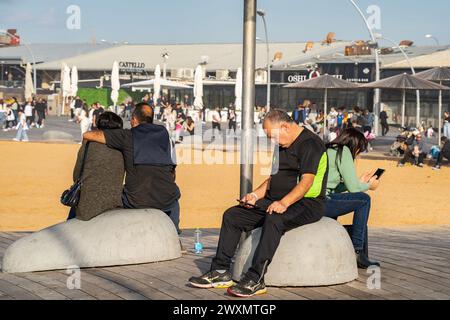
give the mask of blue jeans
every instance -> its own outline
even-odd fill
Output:
[[[445,136],[450,139],[450,123],[445,123],[444,126],[444,136]]]
[[[179,202],[177,199],[172,205],[165,209],[160,210],[167,214],[174,224],[176,228],[178,234],[181,234],[181,230],[179,229],[180,215],[180,209]],[[135,209],[130,203],[127,196],[125,192],[122,195],[123,208],[128,209]]]
[[[326,202],[326,207],[325,216],[332,218],[335,218],[354,212],[352,232],[352,240],[355,250],[363,250],[364,246],[364,241],[367,230],[367,226],[371,204],[370,196],[365,193],[361,192],[359,193],[337,193],[329,195],[329,197]]]
[[[16,136],[15,138],[20,141],[28,141],[29,139],[28,140],[27,130],[24,130],[23,126],[21,125],[19,125],[18,131]]]

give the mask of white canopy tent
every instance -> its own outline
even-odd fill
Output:
[[[201,65],[198,65],[195,71],[194,80],[194,101],[193,105],[195,109],[199,110],[203,108],[203,69]]]
[[[235,100],[235,108],[238,112],[239,111],[242,109],[242,69],[240,68],[238,68],[236,76],[235,95],[236,99]]]
[[[116,60],[113,64],[112,72],[111,77],[111,86],[112,90],[111,95],[111,99],[113,103],[113,106],[116,107],[118,102],[119,96],[120,85],[119,72],[119,66],[117,61]],[[117,111],[115,107],[115,111]]]
[[[154,76],[155,74],[153,89],[154,87],[153,101],[157,102],[160,97],[161,85],[161,72],[160,65],[157,65],[155,69],[155,71]]]
[[[33,94],[33,87],[32,72],[32,68],[30,63],[27,63],[26,67],[25,82],[24,93],[26,101],[27,100],[31,99]]]
[[[72,67],[71,76],[71,91],[70,95],[73,97],[75,97],[77,96],[78,88],[78,71],[76,66],[74,66]]]
[[[71,84],[70,69],[67,65],[66,63],[62,63],[61,72],[61,86],[62,102],[62,106],[61,111],[59,115],[64,114],[65,112],[66,99],[70,96],[71,92]]]

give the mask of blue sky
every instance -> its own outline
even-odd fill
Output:
[[[94,35],[99,40],[104,39],[110,42],[151,43],[193,43],[216,42],[240,42],[242,37],[243,0],[109,0],[0,0],[0,29],[17,28],[24,41],[31,43],[36,42],[88,42]],[[335,32],[337,39],[350,40],[367,39],[368,35],[362,21],[348,0],[258,0],[258,6],[266,11],[271,41],[297,41],[322,40],[329,31]],[[406,0],[357,0],[364,12],[371,5],[378,5],[381,10],[381,33],[386,37],[399,41],[406,39],[412,40],[421,45],[434,43],[431,39],[427,39],[423,36],[429,33],[434,35],[444,44],[450,44],[450,0],[430,0],[426,1]],[[68,30],[65,23],[69,16],[66,12],[68,5],[78,5],[81,10],[81,30]],[[258,20],[258,36],[263,37],[262,22]]]

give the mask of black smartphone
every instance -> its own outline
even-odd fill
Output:
[[[385,172],[385,169],[383,169],[379,168],[375,173],[373,176],[377,176],[377,179],[378,181]]]
[[[260,207],[256,205],[250,204],[238,199],[235,201],[238,201],[240,206],[253,208],[254,209],[260,209]]]

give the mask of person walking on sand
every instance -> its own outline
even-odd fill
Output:
[[[24,110],[19,110],[18,113],[18,123],[16,128],[18,131],[15,138],[12,140],[17,141],[27,142],[29,141],[28,137],[27,132],[29,129],[29,127],[27,123],[27,119],[23,111]]]

